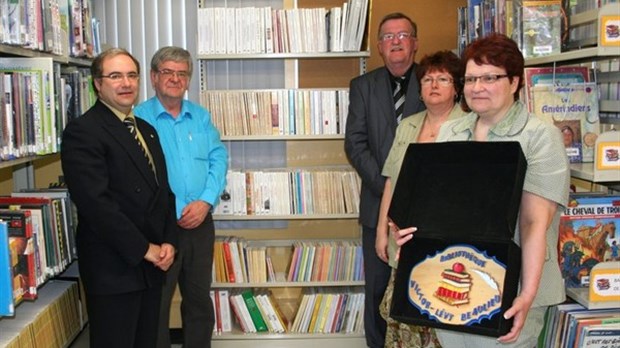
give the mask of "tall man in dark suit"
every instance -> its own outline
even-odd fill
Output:
[[[350,161],[362,179],[359,221],[362,226],[365,281],[365,309],[364,318],[367,347],[375,348],[384,347],[386,324],[379,314],[379,307],[389,280],[390,268],[387,263],[387,252],[388,236],[377,236],[376,229],[380,203],[385,181],[381,171],[393,142],[396,128],[400,119],[421,111],[425,108],[419,97],[419,84],[413,72],[415,68],[414,58],[418,46],[416,24],[403,13],[392,13],[384,17],[379,25],[378,42],[378,51],[386,65],[353,79],[350,84],[350,100],[345,139],[345,150]]]
[[[71,121],[63,133],[61,152],[62,167],[71,197],[78,209],[77,247],[80,276],[84,285],[90,329],[90,348],[127,347],[154,347],[156,342],[163,278],[174,259],[177,234],[174,196],[169,189],[165,161],[156,131],[144,121],[133,118],[132,108],[137,98],[140,72],[138,61],[125,50],[113,48],[96,57],[91,66],[94,87],[99,99],[85,114]]]

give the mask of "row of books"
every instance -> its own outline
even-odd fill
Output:
[[[202,105],[211,112],[213,123],[220,131],[223,136],[254,135],[313,135],[344,134],[349,100],[349,93],[347,89],[327,90],[285,89],[281,90],[253,91],[202,91],[200,96]]]
[[[220,199],[220,203],[215,210],[215,214],[228,215],[301,215],[324,214],[357,214],[359,210],[359,192],[361,185],[360,179],[352,169],[335,167],[333,168],[314,168],[282,170],[274,169],[270,171],[253,170],[243,171],[231,170],[227,172],[227,185]]]
[[[211,7],[198,9],[198,55],[229,54],[279,53],[305,53],[359,51],[366,26],[368,7],[368,0],[351,0],[344,3],[342,7],[327,8],[274,9],[267,7],[256,8],[252,7],[228,8]]]
[[[38,191],[13,193],[11,197],[7,196],[0,197],[0,219],[5,223],[6,233],[0,233],[0,265],[8,261],[8,267],[0,267],[0,289],[13,289],[8,295],[3,292],[0,298],[0,315],[7,316],[13,315],[15,306],[25,300],[33,300],[37,298],[37,289],[43,285],[48,279],[63,272],[76,257],[75,237],[76,217],[76,212],[69,198],[66,190],[46,190]]]
[[[546,316],[546,322],[543,331],[542,336],[544,340],[544,347],[551,348],[592,348],[617,347],[620,342],[620,313],[617,309],[607,309],[589,310],[581,305],[574,303],[569,303],[550,307]]]
[[[492,33],[502,33],[513,39],[519,46],[525,58],[530,58],[560,53],[563,49],[578,49],[597,44],[599,35],[604,35],[612,41],[616,43],[618,29],[617,23],[613,22],[613,16],[609,16],[609,27],[600,30],[598,20],[598,16],[594,16],[592,21],[582,20],[574,26],[566,14],[578,14],[588,10],[600,8],[611,3],[617,3],[617,0],[590,1],[532,0],[467,0],[467,6],[458,7],[458,48],[461,53],[467,45],[478,38],[486,36]],[[618,12],[617,7],[611,9],[611,15]]]
[[[88,83],[90,73],[85,69],[78,70],[71,68],[62,73],[60,63],[54,63],[52,58],[0,58],[0,157],[3,161],[31,155],[41,155],[58,152],[62,131],[69,120],[85,111],[95,100],[94,92]]]
[[[286,269],[275,269],[268,248],[264,246],[254,246],[243,238],[217,236],[215,242],[213,272],[215,282],[222,283],[263,283],[280,281],[299,282],[354,281],[363,281],[364,277],[361,244],[357,241],[298,241],[293,243]]]
[[[249,333],[263,332],[278,333],[284,333],[288,331],[288,320],[280,308],[275,298],[271,292],[267,290],[260,292],[253,293],[252,290],[245,290],[240,292],[231,293],[227,302],[221,295],[219,301],[220,313],[225,314],[220,316],[223,320],[221,327],[221,332],[227,332],[232,325],[228,325],[223,321],[227,319],[225,306],[228,301],[234,317],[244,333]],[[218,290],[218,292],[227,294],[228,290]],[[216,329],[220,330],[216,323]],[[216,318],[218,314],[216,308]]]
[[[56,55],[78,57],[92,57],[101,52],[99,36],[99,21],[91,15],[92,5],[90,0],[0,0],[0,43],[19,46],[34,50],[48,52]]]
[[[19,307],[16,319],[0,320],[0,347],[12,348],[27,347],[67,347],[84,326],[84,315],[86,311],[81,302],[78,283],[74,281],[53,280],[45,284],[37,301],[22,303]]]
[[[346,289],[339,291],[322,289],[316,290],[312,289],[308,289],[303,296],[289,332],[300,333],[363,333],[364,321],[363,317],[364,305],[364,293]]]
[[[244,238],[217,236],[215,241],[214,250],[214,261],[213,265],[214,269],[213,273],[215,282],[232,283],[245,283],[249,282],[258,283],[272,282],[276,280],[275,272],[270,257],[267,253],[265,247],[257,247],[249,245]]]
[[[320,282],[329,281],[364,281],[363,261],[363,257],[361,245],[360,241],[300,241],[294,243],[287,279],[288,281],[303,282],[316,281]]]

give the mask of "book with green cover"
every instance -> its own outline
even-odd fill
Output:
[[[268,331],[267,326],[261,314],[256,302],[254,298],[251,290],[246,290],[241,293],[247,308],[254,324],[257,332],[264,332]]]

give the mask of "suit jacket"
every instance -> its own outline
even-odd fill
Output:
[[[156,168],[157,180],[135,139],[121,121],[108,107],[99,101],[83,115],[71,121],[64,130],[61,148],[61,161],[64,175],[71,197],[78,209],[77,246],[80,274],[87,292],[99,294],[114,294],[142,290],[152,286],[161,286],[165,273],[144,259],[149,243],[160,244],[166,242],[176,246],[177,231],[174,196],[169,188],[165,162],[156,131],[142,119],[136,119],[137,125],[152,155]]]
[[[360,198],[360,223],[366,227],[376,228],[381,197],[386,179],[381,174],[382,168],[391,148],[397,126],[389,71],[384,66],[353,79],[350,84],[350,96],[349,111],[346,124],[345,147],[347,157],[362,179]],[[424,105],[419,98],[420,92],[419,83],[415,75],[415,63],[407,90],[403,114],[405,118],[426,109]]]

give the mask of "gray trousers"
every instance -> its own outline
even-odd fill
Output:
[[[177,254],[174,263],[167,273],[162,298],[157,348],[167,348],[171,347],[169,328],[170,305],[177,283],[182,297],[181,312],[183,331],[183,348],[211,348],[211,339],[215,321],[213,305],[209,294],[211,289],[213,256],[215,234],[212,216],[209,212],[204,222],[195,229],[187,230],[180,228]]]

